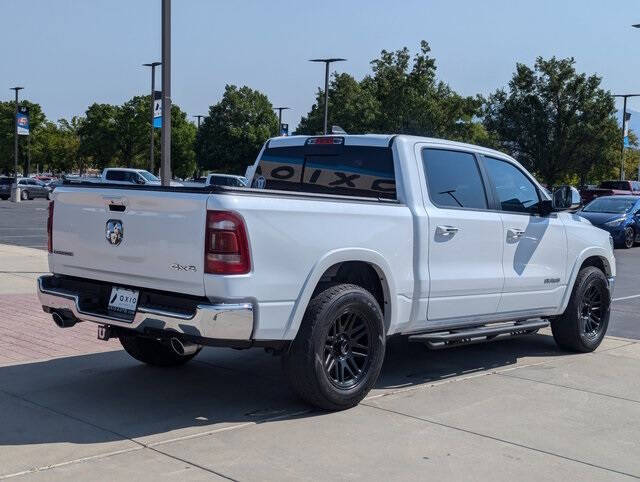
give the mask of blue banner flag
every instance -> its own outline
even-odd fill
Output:
[[[21,106],[18,111],[17,118],[16,117],[17,125],[18,135],[29,135],[29,114],[27,106]]]

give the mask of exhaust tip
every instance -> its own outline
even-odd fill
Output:
[[[170,345],[173,351],[177,354],[181,356],[188,356],[193,354],[197,352],[200,347],[200,345],[188,342],[184,342],[178,338],[175,337],[170,339]]]
[[[53,320],[58,327],[63,328],[73,327],[76,323],[75,319],[64,315],[59,312],[53,312],[52,315]]]

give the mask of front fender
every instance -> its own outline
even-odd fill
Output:
[[[615,277],[616,273],[615,259],[612,254],[612,253],[601,247],[588,247],[583,250],[575,260],[571,269],[570,275],[568,280],[567,287],[560,309],[560,314],[565,311],[570,299],[576,279],[582,265],[588,258],[597,257],[601,259],[604,264],[606,272],[604,276],[611,277]]]
[[[396,284],[390,267],[385,258],[377,251],[361,248],[342,248],[328,252],[316,262],[307,276],[295,303],[285,331],[284,339],[294,339],[300,326],[305,312],[315,288],[325,272],[334,265],[345,262],[352,261],[366,262],[374,267],[381,279],[385,298],[388,302],[385,311],[385,325],[387,330],[395,321],[397,308],[393,301],[396,290]]]

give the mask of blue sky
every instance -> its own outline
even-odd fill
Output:
[[[485,94],[507,84],[517,61],[531,65],[537,56],[575,56],[579,70],[602,75],[604,86],[616,93],[640,92],[640,31],[629,26],[640,21],[640,6],[637,1],[621,0],[614,3],[591,0],[522,0],[448,1],[432,0],[312,2],[275,0],[263,1],[173,0],[173,56],[172,99],[190,114],[207,114],[208,106],[219,101],[226,83],[251,86],[267,94],[274,105],[291,105],[284,117],[293,127],[310,108],[316,88],[323,83],[322,66],[305,61],[318,56],[343,56],[349,60],[335,67],[360,78],[370,71],[369,62],[383,49],[395,49],[407,46],[415,52],[422,38],[430,42],[438,67],[438,76],[464,95]],[[92,101],[118,103],[149,91],[149,72],[139,64],[160,59],[160,0],[51,0],[3,1],[0,10],[3,19],[0,40],[4,48],[0,69],[0,99],[11,99],[13,84],[25,85],[24,96],[42,105],[49,119],[80,115]],[[640,111],[640,98],[630,101],[630,109]],[[633,123],[640,128],[640,112]]]

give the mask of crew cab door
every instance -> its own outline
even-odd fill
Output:
[[[428,266],[430,279],[427,321],[474,317],[495,314],[498,307],[504,280],[502,269],[503,250],[501,213],[490,210],[483,175],[476,155],[472,151],[426,146],[420,150],[418,157],[424,168],[423,197],[429,220],[428,247]]]
[[[502,211],[503,231],[502,235],[504,284],[503,293],[498,309],[501,314],[524,311],[537,311],[557,307],[560,303],[566,288],[567,243],[564,225],[555,213],[545,216],[539,216],[539,203],[542,197],[538,187],[520,167],[508,160],[495,157],[481,156],[497,208]]]

